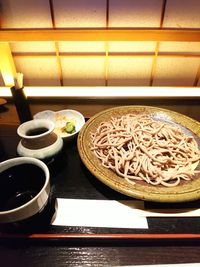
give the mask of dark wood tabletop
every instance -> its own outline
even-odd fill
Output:
[[[119,266],[148,264],[191,263],[200,262],[200,217],[196,217],[192,218],[188,217],[183,218],[179,217],[152,217],[148,219],[149,229],[123,229],[107,228],[85,227],[49,226],[46,230],[27,232],[14,232],[8,233],[1,230],[0,237],[0,258],[1,266]],[[64,198],[108,200],[126,200],[130,198],[114,191],[96,179],[86,168],[79,157],[76,141],[76,139],[69,143],[65,143],[62,152],[54,162],[48,165],[51,176],[51,182],[56,197]],[[16,152],[16,148],[19,141],[16,130],[18,125],[16,124],[2,123],[0,129],[0,161],[17,156]],[[200,207],[200,201],[196,201],[192,203],[178,204],[164,204],[145,202],[145,206],[150,208],[160,207],[164,208],[175,207],[182,205],[185,207]]]

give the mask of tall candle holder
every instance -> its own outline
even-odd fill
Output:
[[[17,73],[17,75],[15,79],[14,78],[15,84],[12,88],[11,86],[11,91],[16,109],[18,114],[19,119],[21,123],[31,120],[32,120],[32,116],[27,98],[24,92],[23,81],[23,74],[21,73]]]

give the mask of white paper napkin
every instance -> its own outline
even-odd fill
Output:
[[[144,209],[144,201],[127,200],[129,201],[103,200],[72,199],[64,199],[58,198],[58,208],[57,215],[52,225],[73,226],[103,227],[118,228],[139,228],[148,229],[148,225],[146,217],[200,217],[200,209],[185,208],[179,209]]]
[[[56,218],[52,224],[62,226],[75,226],[98,227],[123,228],[141,228],[148,229],[147,219],[143,216],[137,215],[134,209],[139,207],[143,210],[145,204],[141,201],[133,201],[131,207],[119,202],[114,200],[96,200],[74,199],[64,199],[58,198],[58,209]]]

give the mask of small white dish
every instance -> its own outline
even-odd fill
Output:
[[[67,109],[65,110],[61,110],[56,112],[49,110],[47,110],[39,112],[32,117],[35,119],[45,119],[53,121],[55,125],[54,132],[65,140],[70,140],[76,136],[81,129],[85,123],[85,120],[83,115],[79,112],[75,110]],[[75,131],[72,133],[67,133],[67,132],[63,130],[67,123],[68,122],[69,122],[73,123],[75,127]]]

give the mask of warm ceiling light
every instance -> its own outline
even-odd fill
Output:
[[[8,43],[4,42],[0,42],[0,69],[5,86],[13,86],[14,84],[14,78],[16,75],[16,71],[10,48]]]
[[[128,97],[146,97],[150,98],[157,97],[185,97],[189,98],[194,97],[200,97],[200,90],[197,90],[197,88],[189,87],[130,87],[102,87],[104,86],[98,87],[40,87],[26,87],[25,85],[24,90],[28,97],[66,97],[79,98],[83,97],[89,98],[108,97],[116,98],[121,97],[119,98]],[[8,87],[2,87],[0,91],[0,97],[10,97],[11,93]]]

